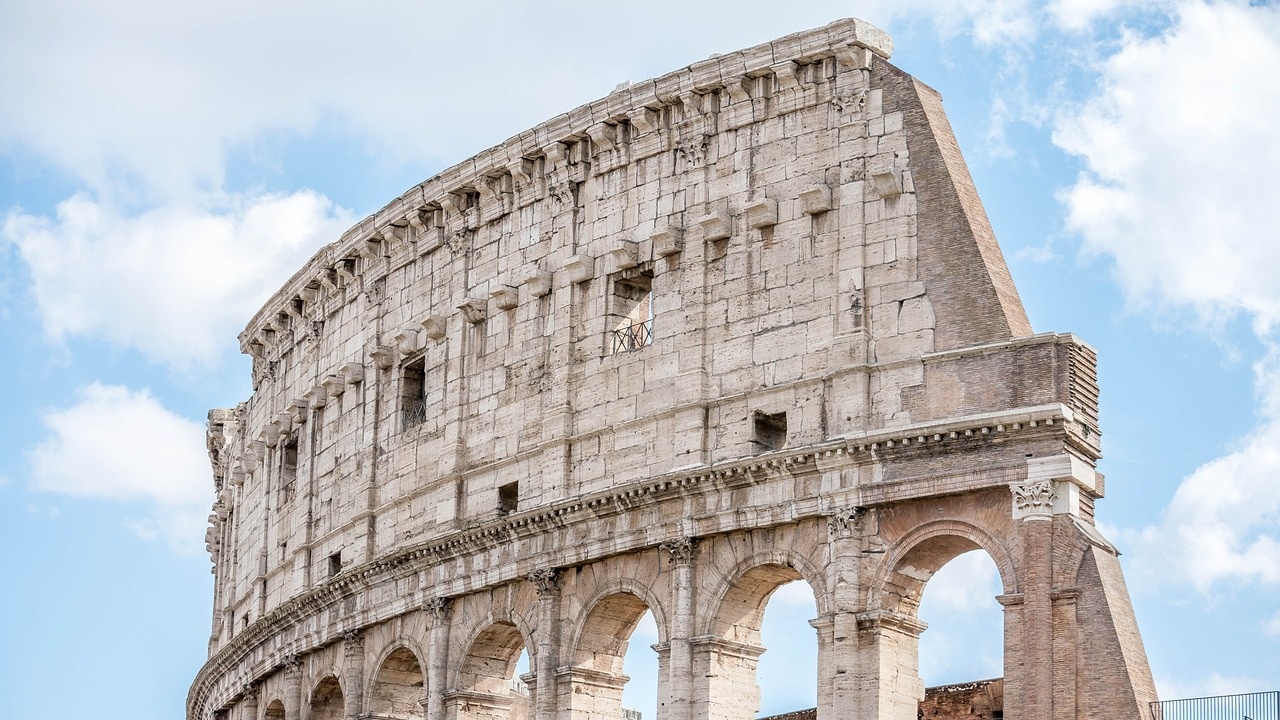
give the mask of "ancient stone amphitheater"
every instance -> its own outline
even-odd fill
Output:
[[[188,720],[495,719],[578,720],[621,717],[622,660],[629,635],[646,609],[657,620],[658,720],[750,720],[758,710],[756,675],[763,607],[778,585],[802,579],[817,599],[817,720],[917,718],[918,602],[930,575],[961,552],[983,549],[1000,569],[1004,615],[1004,716],[1023,719],[1140,718],[1155,692],[1114,547],[1094,528],[1094,503],[1102,494],[1094,351],[1070,334],[1033,334],[936,92],[889,63],[891,39],[862,21],[844,20],[637,83],[543,123],[416,186],[318,252],[252,319],[240,340],[253,359],[254,395],[238,408],[211,412],[208,438],[218,495],[208,539],[216,579],[210,656],[189,690]],[[531,657],[527,696],[511,691],[514,663],[523,648]]]

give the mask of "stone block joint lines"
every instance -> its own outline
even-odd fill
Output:
[[[918,603],[928,576],[960,553],[982,548],[1000,568],[1007,648],[1001,699],[1011,718],[1138,718],[1155,692],[1114,550],[1092,523],[1102,493],[1095,351],[1071,334],[1033,334],[936,94],[888,62],[892,41],[864,21],[843,20],[632,85],[529,130],[413,188],[321,250],[251,319],[239,340],[253,360],[253,396],[235,408],[210,411],[208,440],[217,496],[207,538],[216,583],[209,657],[188,693],[188,720],[621,718],[622,645],[646,610],[658,622],[659,720],[747,720],[755,715],[760,608],[779,584],[803,580],[818,601],[818,717],[915,718],[923,690],[917,674]],[[511,681],[521,648],[530,654],[530,673]],[[646,333],[619,349],[618,330]]]

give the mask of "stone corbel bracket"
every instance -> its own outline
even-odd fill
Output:
[[[499,284],[490,291],[490,296],[494,301],[496,307],[500,310],[509,310],[517,307],[519,301],[517,288],[506,284]]]
[[[467,321],[472,324],[478,324],[487,319],[487,303],[485,299],[474,297],[469,297],[457,306]]]
[[[447,330],[447,322],[444,316],[432,314],[421,320],[421,324],[427,337],[433,340],[439,340],[445,337]]]
[[[778,224],[778,205],[776,200],[763,198],[750,203],[744,208],[747,224],[754,229],[761,229]]]
[[[405,328],[398,331],[393,337],[397,348],[401,355],[411,355],[419,349],[418,330]]]
[[[353,385],[363,382],[364,378],[364,365],[358,362],[350,362],[343,365],[339,372],[346,384]]]
[[[814,184],[799,193],[798,198],[801,204],[803,213],[807,215],[814,215],[826,212],[832,209],[832,195],[831,188],[825,184]]]
[[[591,280],[594,276],[594,260],[588,256],[582,255],[574,255],[567,260],[562,267],[565,275],[571,284],[579,284]]]
[[[677,226],[665,225],[657,228],[649,235],[653,248],[653,254],[658,257],[669,257],[683,251],[684,247],[683,229]]]
[[[533,298],[540,298],[550,293],[552,286],[552,273],[542,270],[536,270],[525,280],[524,285],[529,295]]]
[[[613,248],[606,252],[604,256],[606,268],[606,272],[611,274],[638,266],[638,246],[632,241],[623,240],[617,242]]]
[[[699,218],[696,223],[702,229],[704,241],[715,241],[726,240],[732,236],[733,221],[728,213],[723,211],[717,211]]]

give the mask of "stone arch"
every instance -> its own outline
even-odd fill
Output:
[[[601,603],[613,596],[621,594],[629,594],[634,596],[645,605],[647,610],[653,613],[658,630],[658,643],[665,643],[668,639],[668,618],[665,603],[647,586],[630,578],[616,578],[600,585],[582,604],[583,611],[578,615],[578,619],[570,634],[569,648],[577,648],[595,610]]]
[[[309,698],[307,715],[305,720],[342,720],[345,716],[344,696],[339,678],[333,673],[328,673],[313,687]]]
[[[1019,584],[1016,565],[1004,542],[980,526],[966,521],[949,519],[926,522],[913,528],[887,548],[874,582],[869,589],[868,607],[914,617],[927,581],[943,566],[959,555],[974,550],[983,550],[994,562],[1000,574],[1003,592],[1008,595],[1018,592]]]
[[[368,710],[374,716],[390,720],[407,720],[424,714],[420,702],[424,699],[426,665],[423,661],[421,652],[405,639],[398,638],[381,653],[374,667],[375,671],[366,695],[368,699]]]
[[[829,599],[826,592],[823,571],[808,558],[794,550],[779,548],[756,552],[740,561],[720,582],[704,606],[702,635],[739,642],[759,644],[759,624],[769,598],[780,585],[797,580],[804,580],[814,595],[819,615],[829,613]]]
[[[263,720],[284,720],[285,712],[283,701],[278,698],[273,698],[266,706],[263,716]]]
[[[624,672],[624,660],[632,634],[645,613],[653,608],[650,602],[652,595],[648,590],[633,587],[639,583],[614,582],[602,588],[584,605],[586,609],[572,636],[566,657],[570,666],[568,687],[561,690],[567,695],[570,719],[623,718],[622,693],[629,678]],[[664,623],[658,623],[661,638],[665,638]]]
[[[469,636],[465,652],[457,666],[447,702],[455,705],[449,715],[460,720],[509,720],[528,716],[530,701],[527,692],[519,692],[513,685],[512,680],[521,649],[532,649],[528,634],[511,619],[496,619],[491,615]]]

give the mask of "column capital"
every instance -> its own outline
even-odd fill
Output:
[[[860,535],[866,518],[867,508],[859,506],[851,506],[834,510],[828,517],[828,529],[832,538],[843,537],[852,537]]]
[[[532,571],[527,577],[528,581],[534,584],[539,597],[549,597],[557,595],[559,591],[560,570],[553,568],[545,568]]]
[[[1009,485],[1012,494],[1013,504],[1013,519],[1030,520],[1052,520],[1054,502],[1057,496],[1053,480],[1043,480],[1034,482],[1018,483],[1013,483]]]
[[[423,602],[423,609],[431,614],[434,622],[438,624],[443,622],[448,619],[449,613],[452,603],[451,599],[446,597],[433,597]]]
[[[674,562],[678,565],[686,565],[691,564],[698,554],[697,538],[687,536],[664,542],[660,545],[661,549],[669,554]]]
[[[363,629],[352,629],[343,632],[344,650],[347,657],[363,654],[364,648],[364,633]]]
[[[257,705],[259,698],[259,688],[257,682],[248,682],[243,685],[241,694],[244,702],[248,704]]]
[[[282,664],[287,678],[294,679],[300,678],[302,667],[302,659],[297,653],[286,657]]]

